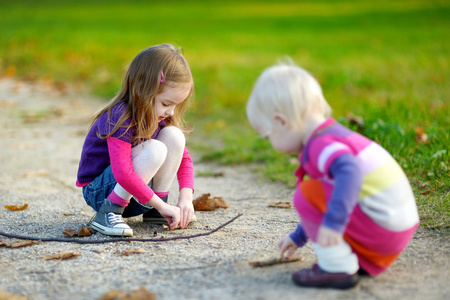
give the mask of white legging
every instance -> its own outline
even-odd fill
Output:
[[[173,126],[169,126],[163,128],[155,139],[149,140],[132,148],[132,161],[134,171],[148,184],[153,178],[152,189],[156,192],[168,192],[179,168],[185,147],[185,137],[181,130]],[[132,195],[117,183],[114,189],[115,194],[125,200],[130,200]]]

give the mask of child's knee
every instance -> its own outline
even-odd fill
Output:
[[[184,149],[186,142],[185,136],[183,132],[178,128],[174,126],[167,126],[162,129],[158,135],[156,139],[160,141],[166,145],[169,149]]]
[[[139,152],[139,153],[132,151],[132,154],[138,154],[133,156],[133,163],[137,159],[143,161],[148,161],[153,163],[151,164],[156,164],[160,165],[166,160],[168,150],[166,145],[163,142],[153,139],[145,142],[141,145],[135,147],[142,147]]]

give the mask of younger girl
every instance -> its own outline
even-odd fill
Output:
[[[282,152],[299,154],[300,166],[296,172],[298,179],[293,201],[302,222],[297,229],[279,241],[278,245],[282,256],[291,257],[296,249],[303,246],[310,238],[318,258],[318,263],[311,268],[300,270],[293,274],[293,279],[299,286],[318,287],[349,288],[357,283],[358,274],[378,275],[390,266],[406,246],[414,234],[419,222],[415,199],[408,180],[401,168],[387,151],[379,145],[363,136],[350,130],[329,117],[331,110],[322,93],[320,85],[309,73],[299,67],[288,65],[280,65],[269,68],[261,75],[256,83],[247,105],[247,113],[250,123],[263,137],[268,138],[275,149]],[[309,180],[303,177],[309,175]]]
[[[114,99],[95,115],[83,146],[76,185],[82,187],[84,199],[97,213],[91,224],[92,228],[106,235],[119,236],[133,236],[133,231],[122,218],[144,214],[144,220],[156,222],[166,221],[172,230],[178,226],[185,228],[192,219],[194,212],[192,197],[194,187],[193,164],[185,145],[185,137],[183,133],[183,114],[194,89],[193,79],[188,63],[179,51],[169,44],[163,44],[150,47],[140,52],[131,63],[127,71],[120,91]],[[168,192],[176,174],[179,185],[179,194],[177,207],[167,204]]]

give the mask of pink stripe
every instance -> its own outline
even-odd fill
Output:
[[[355,133],[348,135],[346,138],[347,142],[350,143],[352,148],[354,152],[354,154],[357,154],[373,142],[369,139],[357,133]]]
[[[89,184],[91,182],[81,183],[77,180],[76,182],[76,186],[79,187],[83,187]]]
[[[155,194],[159,197],[162,198],[168,195],[169,193],[169,191],[165,192],[156,192],[155,190]]]
[[[120,197],[114,192],[114,189],[107,198],[108,199],[113,203],[117,204],[123,207],[125,207],[129,204],[130,200],[127,200]]]

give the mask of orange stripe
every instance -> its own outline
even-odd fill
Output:
[[[327,203],[325,194],[323,186],[321,181],[312,179],[304,181],[300,184],[300,188],[306,200],[314,207],[321,212],[325,213],[327,209]]]
[[[356,241],[346,234],[344,234],[344,238],[354,251],[375,265],[382,267],[387,267],[391,265],[397,258],[400,254],[400,253],[384,255],[369,249],[360,244]]]

